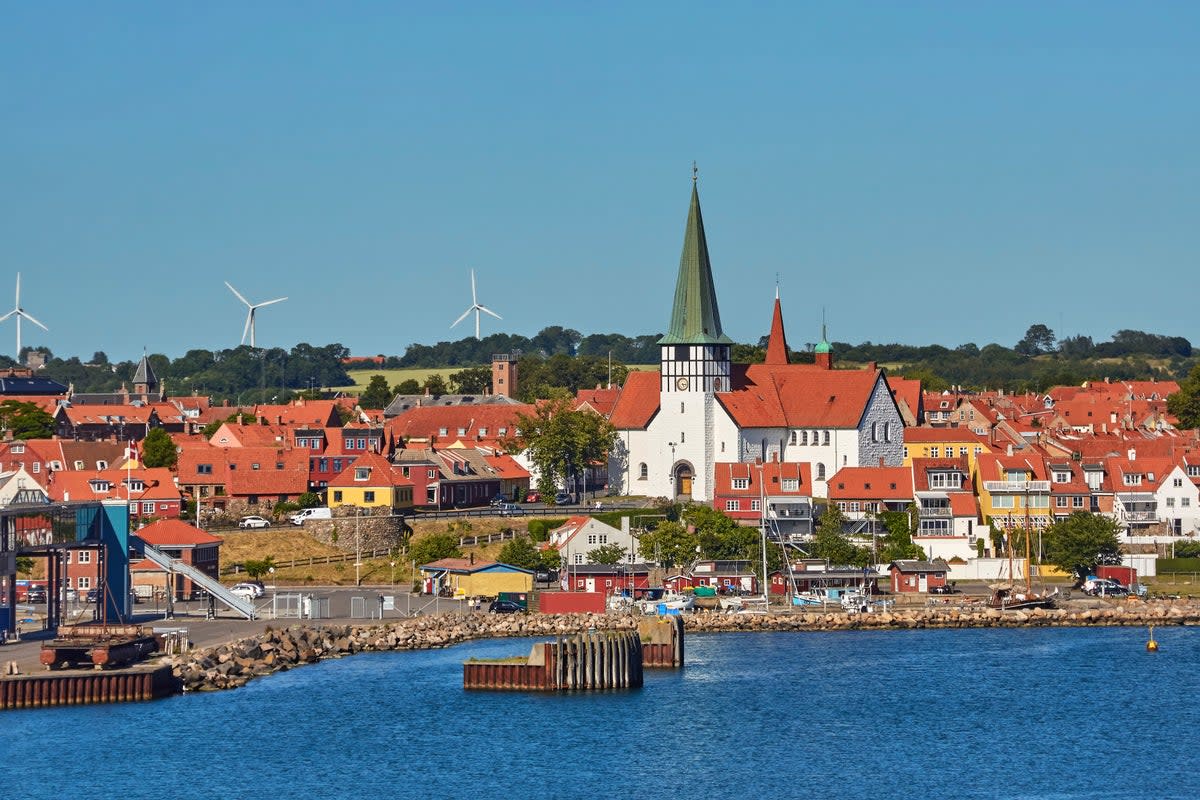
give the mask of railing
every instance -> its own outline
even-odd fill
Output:
[[[984,489],[989,492],[1024,493],[1047,493],[1051,490],[1049,481],[984,481]]]
[[[1135,511],[1121,511],[1121,518],[1126,521],[1133,522],[1158,522],[1158,517],[1156,512]]]
[[[947,518],[953,516],[953,511],[948,507],[922,507],[917,510],[920,517]]]

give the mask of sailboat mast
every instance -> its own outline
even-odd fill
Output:
[[[1029,482],[1027,479],[1025,494],[1025,532],[1024,530],[1026,563],[1025,568],[1026,586],[1027,592],[1031,592],[1031,559],[1030,554],[1031,524],[1031,514],[1029,504]]]

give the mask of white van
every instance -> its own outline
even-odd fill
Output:
[[[327,507],[315,507],[303,509],[289,517],[290,521],[296,525],[302,525],[305,520],[314,519],[332,519],[331,509]]]

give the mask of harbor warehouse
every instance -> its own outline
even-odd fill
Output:
[[[472,558],[446,558],[420,566],[424,581],[424,591],[429,594],[446,593],[457,595],[495,597],[501,592],[528,592],[532,590],[533,572],[512,565],[490,561],[476,561]]]

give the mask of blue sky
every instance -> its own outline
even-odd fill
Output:
[[[0,306],[7,310],[16,272],[23,273],[22,303],[51,333],[26,328],[26,342],[85,357],[100,349],[115,359],[237,345],[245,315],[224,279],[255,301],[288,295],[290,300],[259,312],[259,345],[343,342],[357,354],[401,354],[409,343],[461,338],[471,329],[447,327],[470,304],[469,269],[478,274],[480,300],[505,317],[482,328],[530,335],[548,325],[631,335],[665,329],[686,216],[691,161],[699,162],[701,195],[725,331],[740,342],[766,334],[778,272],[792,347],[817,339],[823,305],[835,340],[1013,344],[1033,322],[1103,340],[1122,327],[1199,338],[1194,299],[1200,199],[1199,6],[1193,3],[790,3],[768,4],[35,3],[6,3],[0,34],[0,122],[4,191],[0,193]],[[13,349],[10,321],[0,328],[0,349]]]

